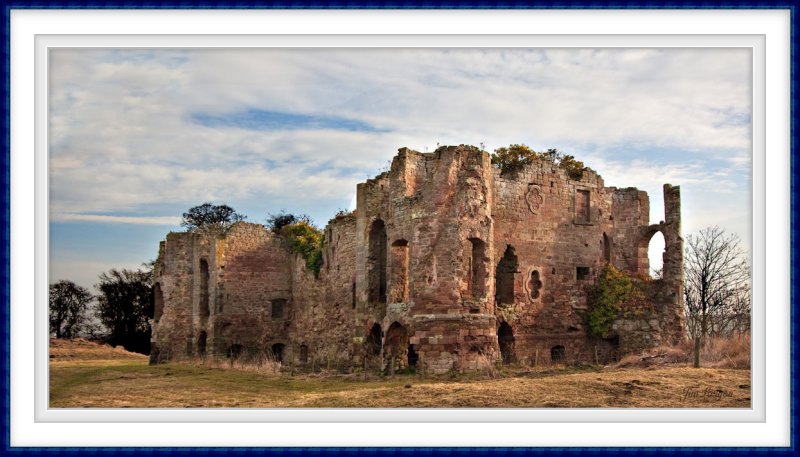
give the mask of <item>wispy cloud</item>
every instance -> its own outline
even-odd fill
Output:
[[[182,219],[180,217],[164,216],[151,217],[129,216],[102,215],[92,214],[84,214],[56,213],[50,215],[50,220],[56,222],[66,222],[70,221],[91,222],[119,224],[154,225],[175,226],[180,224]]]

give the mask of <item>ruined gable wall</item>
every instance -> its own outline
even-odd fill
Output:
[[[551,347],[564,346],[567,360],[587,359],[586,334],[581,313],[586,307],[586,287],[592,284],[605,264],[604,233],[608,239],[613,239],[613,226],[610,220],[611,201],[600,176],[587,168],[580,180],[570,179],[564,171],[546,160],[540,160],[511,177],[496,170],[494,175],[495,201],[493,212],[495,223],[495,267],[508,247],[513,247],[518,263],[513,277],[514,303],[497,304],[498,324],[505,321],[511,326],[514,336],[514,354],[517,361],[532,363],[549,363]],[[579,272],[578,267],[588,269]]]
[[[292,309],[292,283],[291,256],[283,241],[262,225],[240,222],[233,225],[223,237],[216,241],[215,249],[209,252],[214,273],[212,284],[216,304],[211,307],[211,323],[208,329],[209,335],[213,335],[213,347],[217,354],[225,355],[232,345],[240,345],[249,352],[265,351],[268,342],[286,337]],[[283,311],[276,317],[272,316],[272,308],[275,300],[286,300]]]

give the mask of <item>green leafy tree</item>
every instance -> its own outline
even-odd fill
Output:
[[[532,163],[542,156],[528,146],[521,144],[513,144],[507,147],[502,147],[495,150],[491,157],[491,162],[499,168],[503,174],[512,174],[521,170],[526,166]]]
[[[191,208],[183,214],[181,225],[185,227],[190,231],[223,231],[227,229],[234,223],[245,219],[245,216],[238,213],[231,207],[225,204],[215,205],[207,202]]]
[[[93,297],[88,290],[70,281],[62,280],[50,285],[49,290],[49,333],[57,338],[73,338],[83,331],[87,321],[87,308]]]
[[[150,349],[150,319],[153,315],[154,307],[151,284],[151,271],[118,269],[112,269],[99,275],[100,283],[95,286],[99,290],[97,312],[98,318],[108,330],[107,342],[113,346],[122,345],[126,350],[148,354]]]

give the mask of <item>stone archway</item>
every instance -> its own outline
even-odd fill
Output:
[[[384,359],[386,363],[386,371],[391,375],[397,370],[404,368],[407,363],[407,353],[409,345],[408,343],[409,337],[407,330],[403,325],[396,321],[389,326],[385,334],[383,348]]]

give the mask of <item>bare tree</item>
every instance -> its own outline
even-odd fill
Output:
[[[694,340],[694,367],[700,367],[699,354],[704,341],[709,336],[723,333],[735,327],[742,329],[745,321],[749,330],[750,302],[749,290],[750,270],[738,236],[734,234],[727,235],[720,227],[714,226],[699,231],[696,235],[687,237],[685,260],[685,301],[687,321],[687,328]]]

